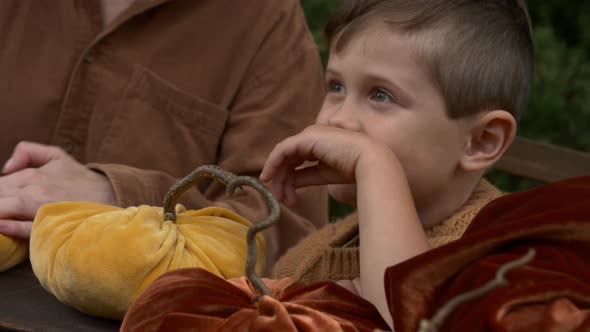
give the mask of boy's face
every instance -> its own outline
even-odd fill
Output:
[[[464,149],[469,128],[469,120],[453,120],[447,117],[443,97],[428,73],[427,67],[421,64],[410,39],[399,34],[384,26],[372,27],[354,37],[342,52],[330,55],[326,72],[327,95],[317,120],[318,124],[330,125],[360,132],[389,146],[401,162],[409,182],[418,211],[428,208],[447,185],[455,171]]]

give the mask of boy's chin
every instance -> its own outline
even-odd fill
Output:
[[[355,184],[340,184],[336,185],[328,185],[328,191],[330,195],[334,200],[354,206],[356,206],[356,199],[357,189]]]

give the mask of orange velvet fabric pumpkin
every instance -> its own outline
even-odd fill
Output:
[[[324,282],[305,286],[287,278],[278,280],[262,279],[267,286],[272,296],[264,295],[260,297],[246,277],[224,280],[203,269],[195,268],[173,270],[163,275],[155,281],[136,299],[127,312],[121,328],[121,332],[144,331],[234,331],[363,331],[372,332],[376,329],[390,330],[388,326],[371,303],[332,282]]]
[[[534,259],[525,265],[507,272],[505,284],[455,306],[441,322],[437,331],[485,331],[494,332],[553,331],[590,332],[590,176],[567,179],[541,186],[531,190],[510,194],[494,200],[478,213],[461,239],[388,268],[385,274],[385,288],[396,331],[417,331],[423,319],[433,317],[459,297],[478,289],[494,278],[500,268],[532,249],[536,252]]]
[[[29,250],[29,246],[27,241],[14,238],[0,234],[0,272],[5,271],[22,262],[26,260],[28,256]]]

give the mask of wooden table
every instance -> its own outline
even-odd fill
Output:
[[[121,322],[99,318],[84,314],[60,302],[42,287],[33,273],[29,261],[4,272],[0,272],[0,331],[118,331]]]

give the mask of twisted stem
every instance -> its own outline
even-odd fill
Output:
[[[252,187],[256,190],[263,196],[269,212],[267,218],[249,228],[247,235],[247,247],[246,276],[260,295],[271,295],[267,286],[263,283],[261,278],[256,274],[255,269],[257,258],[257,248],[256,237],[257,233],[269,227],[278,221],[280,214],[280,206],[269,190],[259,181],[253,177],[245,176],[237,176],[215,165],[204,165],[199,167],[178,182],[169,190],[164,199],[164,220],[169,220],[176,223],[175,205],[181,195],[203,178],[212,178],[226,185],[226,194],[232,195],[240,191],[242,186],[246,185]]]
[[[533,259],[536,253],[534,249],[530,248],[524,256],[518,259],[506,263],[499,268],[496,272],[495,278],[480,287],[456,296],[448,302],[443,307],[438,310],[431,320],[422,319],[420,323],[419,332],[437,332],[444,321],[451,312],[459,305],[474,298],[481,296],[498,287],[505,286],[508,282],[505,277],[506,273],[510,270],[526,265]]]
[[[227,185],[226,192],[231,195],[239,188],[244,185],[249,185],[258,191],[263,197],[268,208],[269,212],[268,216],[263,220],[250,227],[247,233],[247,245],[248,249],[246,265],[246,276],[260,295],[266,295],[271,296],[271,293],[260,277],[256,274],[255,269],[257,258],[257,250],[256,237],[257,233],[269,227],[278,221],[280,214],[280,205],[267,188],[255,178],[244,176],[240,176],[231,180]]]
[[[164,220],[169,220],[176,223],[176,218],[175,207],[177,202],[181,195],[193,186],[199,181],[204,178],[212,178],[222,183],[227,186],[236,176],[233,174],[224,170],[218,166],[214,165],[203,165],[196,169],[184,178],[179,181],[169,190],[165,196],[163,204],[164,214],[163,213]]]

